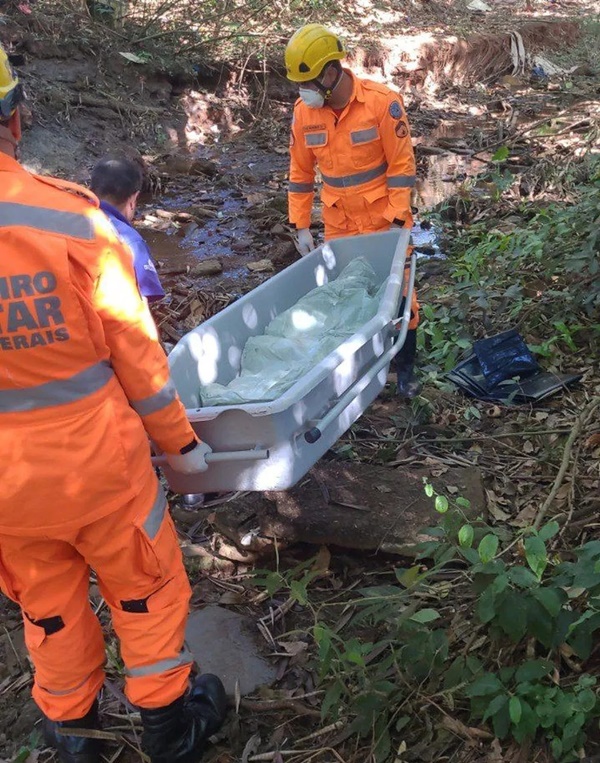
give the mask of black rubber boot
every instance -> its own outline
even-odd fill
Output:
[[[59,758],[62,763],[101,763],[100,751],[101,747],[99,740],[81,736],[72,736],[68,734],[68,729],[77,729],[98,730],[100,727],[98,713],[98,702],[96,701],[88,713],[82,718],[73,720],[57,722],[44,717],[43,728],[45,741],[48,746],[55,748],[58,752]]]
[[[407,332],[405,342],[395,359],[397,378],[397,394],[401,397],[411,399],[415,397],[420,393],[422,386],[419,381],[415,378],[414,370],[417,346],[417,340],[416,329],[412,329]]]
[[[143,725],[142,746],[153,763],[196,763],[200,760],[209,737],[216,733],[224,722],[227,712],[227,697],[221,680],[216,675],[206,674],[196,678],[189,693],[163,708],[140,710]]]

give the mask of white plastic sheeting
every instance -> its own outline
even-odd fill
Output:
[[[357,257],[344,269],[335,281],[316,288],[303,297],[293,306],[276,317],[267,327],[263,335],[249,338],[242,353],[240,374],[227,385],[216,383],[204,385],[200,391],[201,406],[216,406],[275,400],[315,365],[371,319],[377,312],[387,280],[377,290],[377,279],[374,270],[366,260]]]

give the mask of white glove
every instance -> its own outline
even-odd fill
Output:
[[[183,474],[192,474],[206,471],[208,467],[206,460],[206,455],[212,453],[212,448],[203,442],[199,442],[194,449],[187,453],[183,454],[166,454],[167,462],[172,469]]]
[[[297,247],[299,252],[302,257],[310,253],[315,247],[314,240],[309,228],[298,229],[298,242]]]

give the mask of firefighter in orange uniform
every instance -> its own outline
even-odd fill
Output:
[[[289,220],[298,230],[299,249],[303,256],[315,248],[310,229],[316,167],[320,171],[323,182],[321,194],[326,239],[389,230],[391,226],[412,229],[411,190],[415,183],[415,162],[410,133],[402,98],[384,85],[358,78],[339,62],[347,55],[341,40],[320,24],[310,24],[298,30],[289,41],[285,53],[287,78],[299,85],[299,99],[295,102],[290,145]],[[419,319],[419,306],[414,292],[410,324],[405,344],[397,357],[398,393],[410,398],[418,393],[419,387],[413,376],[416,351],[416,329]]]
[[[126,671],[126,690],[129,700],[140,709],[144,730],[142,743],[153,763],[185,763],[199,760],[206,739],[221,725],[227,708],[223,685],[216,676],[204,675],[191,680],[192,657],[183,645],[190,589],[163,490],[151,465],[148,435],[164,450],[172,467],[186,473],[204,471],[210,447],[196,439],[169,376],[169,369],[150,314],[137,288],[130,253],[124,250],[93,195],[78,186],[28,173],[17,163],[22,90],[5,51],[0,47],[0,332],[0,462],[3,472],[0,500],[0,589],[22,608],[26,643],[35,668],[33,696],[43,713],[46,740],[66,763],[100,763],[99,742],[68,730],[98,727],[98,695],[104,680],[105,647],[101,627],[88,602],[89,569],[94,569],[102,595],[110,608]]]

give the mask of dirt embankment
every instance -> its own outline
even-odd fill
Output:
[[[107,151],[122,150],[143,154],[151,167],[166,157],[201,154],[206,147],[217,148],[243,135],[250,153],[255,144],[271,150],[286,147],[289,115],[296,91],[285,80],[278,56],[261,65],[254,55],[235,62],[210,62],[203,53],[185,59],[160,53],[133,53],[127,35],[91,22],[75,37],[69,27],[69,17],[34,5],[30,16],[10,7],[0,31],[2,42],[18,57],[18,69],[27,89],[30,113],[26,125],[23,148],[26,161],[32,169],[85,181],[96,158]],[[594,75],[590,40],[583,45],[580,23],[561,19],[515,22],[515,31],[497,27],[503,10],[499,7],[477,24],[476,14],[459,19],[465,36],[452,36],[451,17],[442,25],[431,17],[431,10],[409,28],[395,25],[374,40],[367,29],[359,39],[349,42],[350,64],[357,73],[392,84],[405,93],[414,135],[429,134],[442,120],[464,112],[464,107],[485,105],[488,95],[472,85],[478,81],[492,87],[503,75],[529,76],[535,55],[547,50],[560,56],[568,51],[584,77]],[[521,59],[515,60],[515,33],[523,44]],[[166,173],[187,174],[172,163]],[[476,35],[469,32],[476,25],[481,30]]]

